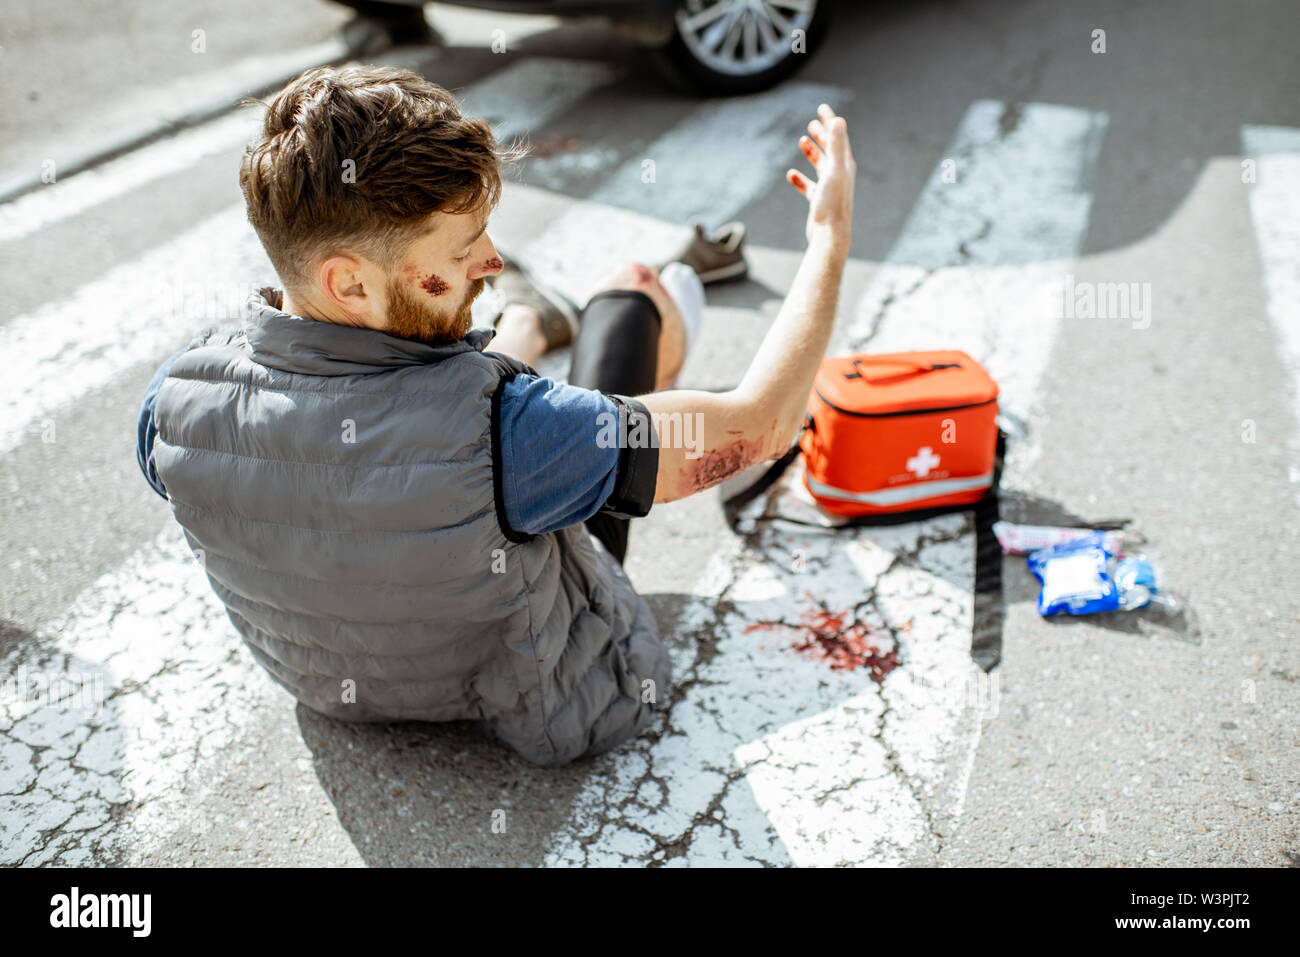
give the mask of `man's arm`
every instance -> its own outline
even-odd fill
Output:
[[[671,502],[710,487],[756,463],[777,458],[790,447],[802,424],[807,397],[833,328],[841,279],[851,240],[852,203],[856,168],[850,149],[845,121],[824,104],[808,128],[812,138],[802,137],[799,146],[816,168],[817,183],[791,169],[786,179],[810,200],[806,232],[808,247],[779,314],[763,340],[741,383],[732,391],[717,393],[688,390],[671,390],[637,397],[654,416],[700,416],[703,434],[695,436],[689,447],[675,447],[661,436],[655,502]]]

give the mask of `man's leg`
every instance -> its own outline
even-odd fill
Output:
[[[619,269],[593,294],[582,314],[568,377],[571,385],[634,397],[662,389],[675,380],[685,356],[685,328],[676,306],[659,281],[655,269],[634,262]],[[630,521],[599,513],[586,521],[587,527],[621,564],[625,560]]]
[[[490,350],[511,356],[529,365],[533,365],[546,352],[546,340],[542,330],[541,320],[536,310],[526,305],[514,303],[506,306],[496,324],[497,334],[489,345]]]
[[[686,332],[678,307],[658,279],[657,270],[639,263],[628,263],[609,276],[595,291],[582,313],[571,362],[569,381],[572,385],[630,397],[664,389],[674,382],[685,360]],[[532,365],[545,351],[545,341],[536,309],[513,303],[502,312],[491,348]],[[629,520],[599,514],[586,521],[586,526],[622,564],[627,550]]]
[[[652,350],[656,357],[657,373],[652,386],[638,390],[638,394],[664,389],[674,381],[684,361],[686,341],[685,328],[675,303],[658,280],[656,269],[632,262],[622,267],[606,279],[593,294],[593,299],[602,292],[614,290],[641,291],[649,297],[659,312],[664,328]],[[546,347],[539,316],[533,308],[520,304],[511,304],[506,307],[496,324],[497,333],[490,345],[491,350],[512,356],[532,366],[545,353]],[[624,367],[618,362],[601,363],[608,341],[606,337],[588,335],[584,348],[584,365],[590,359],[596,367],[606,363],[618,370]],[[604,390],[630,394],[627,389],[611,388]],[[586,324],[585,319],[580,325],[579,342],[583,342],[582,329]],[[590,389],[598,387],[581,383]],[[575,343],[575,359],[578,354]]]

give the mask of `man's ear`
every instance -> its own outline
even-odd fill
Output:
[[[320,285],[329,306],[341,311],[359,324],[368,324],[365,320],[372,319],[375,303],[365,278],[369,273],[362,261],[348,254],[336,254],[326,259],[320,266],[319,275]]]

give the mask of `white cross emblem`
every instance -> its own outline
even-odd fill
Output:
[[[912,472],[919,478],[925,478],[929,472],[940,464],[940,458],[934,454],[930,446],[918,448],[917,455],[907,460],[906,465],[908,471]]]

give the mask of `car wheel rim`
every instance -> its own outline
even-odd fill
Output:
[[[687,0],[678,10],[675,17],[678,34],[696,60],[716,72],[736,76],[748,76],[763,72],[790,56],[796,47],[796,40],[804,36],[815,12],[817,0]]]

